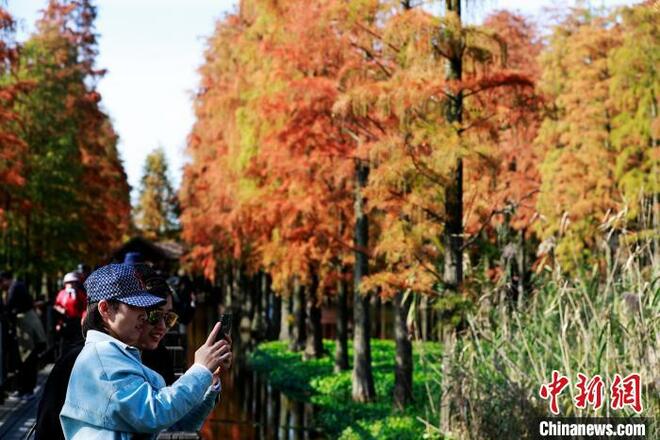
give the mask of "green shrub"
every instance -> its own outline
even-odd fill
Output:
[[[338,438],[341,440],[366,439],[393,440],[417,440],[421,438],[421,431],[419,422],[410,417],[388,416],[383,419],[372,421],[360,421],[354,426],[350,426],[344,430]]]
[[[330,438],[358,438],[419,439],[424,435],[425,425],[418,419],[429,414],[427,406],[429,393],[437,396],[438,389],[431,377],[436,371],[427,365],[430,356],[439,357],[440,349],[437,343],[414,343],[414,355],[413,392],[416,402],[403,412],[394,414],[392,407],[392,395],[394,384],[395,341],[374,339],[371,344],[374,381],[378,401],[366,404],[353,402],[351,396],[352,382],[350,370],[337,373],[333,371],[335,341],[324,341],[324,347],[329,354],[321,359],[303,361],[301,353],[289,352],[285,342],[275,341],[260,344],[251,356],[249,363],[251,368],[265,375],[271,384],[292,397],[312,402],[319,410],[315,420],[319,429]],[[349,341],[349,358],[353,359],[352,341]],[[420,351],[425,353],[424,357],[419,356]]]

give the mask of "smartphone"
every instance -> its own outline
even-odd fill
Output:
[[[227,313],[225,314],[221,314],[220,319],[221,324],[221,328],[219,334],[219,338],[224,338],[229,335],[230,336],[231,335],[232,319],[232,315],[231,313]]]

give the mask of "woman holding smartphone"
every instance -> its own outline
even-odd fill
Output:
[[[198,430],[212,407],[220,390],[217,372],[220,365],[231,360],[231,344],[224,339],[214,342],[221,326],[217,323],[207,340],[195,353],[195,363],[171,387],[166,387],[162,376],[140,363],[140,351],[135,347],[146,325],[166,326],[171,314],[153,313],[153,308],[168,304],[164,299],[149,292],[142,274],[133,265],[111,264],[92,273],[85,283],[90,303],[84,327],[88,328],[85,345],[74,365],[60,417],[65,439],[114,439],[155,438],[160,431],[174,426],[189,430]]]

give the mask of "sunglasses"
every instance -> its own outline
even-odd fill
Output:
[[[147,322],[152,325],[156,325],[163,319],[166,327],[169,328],[173,327],[178,321],[179,317],[176,313],[172,312],[166,312],[158,310],[147,311]]]

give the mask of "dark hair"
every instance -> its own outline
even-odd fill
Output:
[[[77,266],[77,270],[76,271],[80,273],[86,274],[90,273],[91,270],[89,265],[83,263],[79,263]]]
[[[0,279],[9,280],[13,279],[13,275],[11,271],[7,270],[0,272]]]
[[[160,276],[156,276],[149,278],[145,281],[147,291],[152,294],[160,297],[166,300],[168,295],[172,294],[172,289],[164,278]]]
[[[87,305],[87,312],[85,317],[82,322],[82,332],[83,338],[86,338],[87,332],[90,330],[94,330],[108,334],[108,331],[98,308],[98,302],[94,302]],[[119,306],[119,302],[111,299],[112,300],[107,300],[109,306],[116,310]]]

